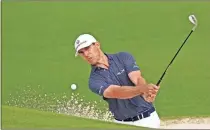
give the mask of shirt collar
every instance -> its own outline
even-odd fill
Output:
[[[111,54],[104,53],[108,58],[109,60],[113,60],[113,58]]]

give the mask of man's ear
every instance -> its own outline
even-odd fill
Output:
[[[98,42],[96,42],[93,44],[100,48],[100,43]]]

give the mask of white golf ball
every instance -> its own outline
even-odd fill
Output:
[[[74,84],[72,84],[71,87],[72,90],[76,90],[77,86]]]

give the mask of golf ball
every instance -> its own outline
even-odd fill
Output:
[[[72,84],[71,87],[72,90],[76,90],[77,86],[74,84]]]

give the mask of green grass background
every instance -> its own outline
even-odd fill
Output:
[[[80,57],[74,58],[74,41],[79,34],[84,33],[91,33],[101,42],[102,48],[106,53],[115,53],[121,51],[126,51],[131,53],[135,58],[144,76],[148,82],[156,83],[167,65],[190,31],[193,26],[188,20],[189,14],[195,14],[198,20],[199,25],[186,44],[169,70],[162,83],[160,92],[155,103],[157,110],[161,117],[184,116],[206,116],[210,115],[210,97],[209,93],[210,87],[210,75],[209,71],[210,65],[209,54],[210,42],[209,35],[210,25],[209,27],[210,19],[209,15],[210,9],[210,2],[176,2],[172,1],[168,2],[111,2],[46,2],[3,2],[2,4],[2,100],[4,105],[9,99],[9,94],[14,94],[25,86],[29,86],[35,89],[40,85],[43,89],[42,93],[54,93],[58,95],[64,92],[70,95],[73,91],[69,88],[72,83],[76,83],[79,86],[77,92],[88,100],[94,100],[98,101],[100,97],[92,93],[88,88],[88,80],[90,68]],[[11,126],[4,121],[7,116],[3,116],[3,127]],[[7,110],[3,109],[3,113],[9,114]],[[32,124],[28,126],[34,127]]]

